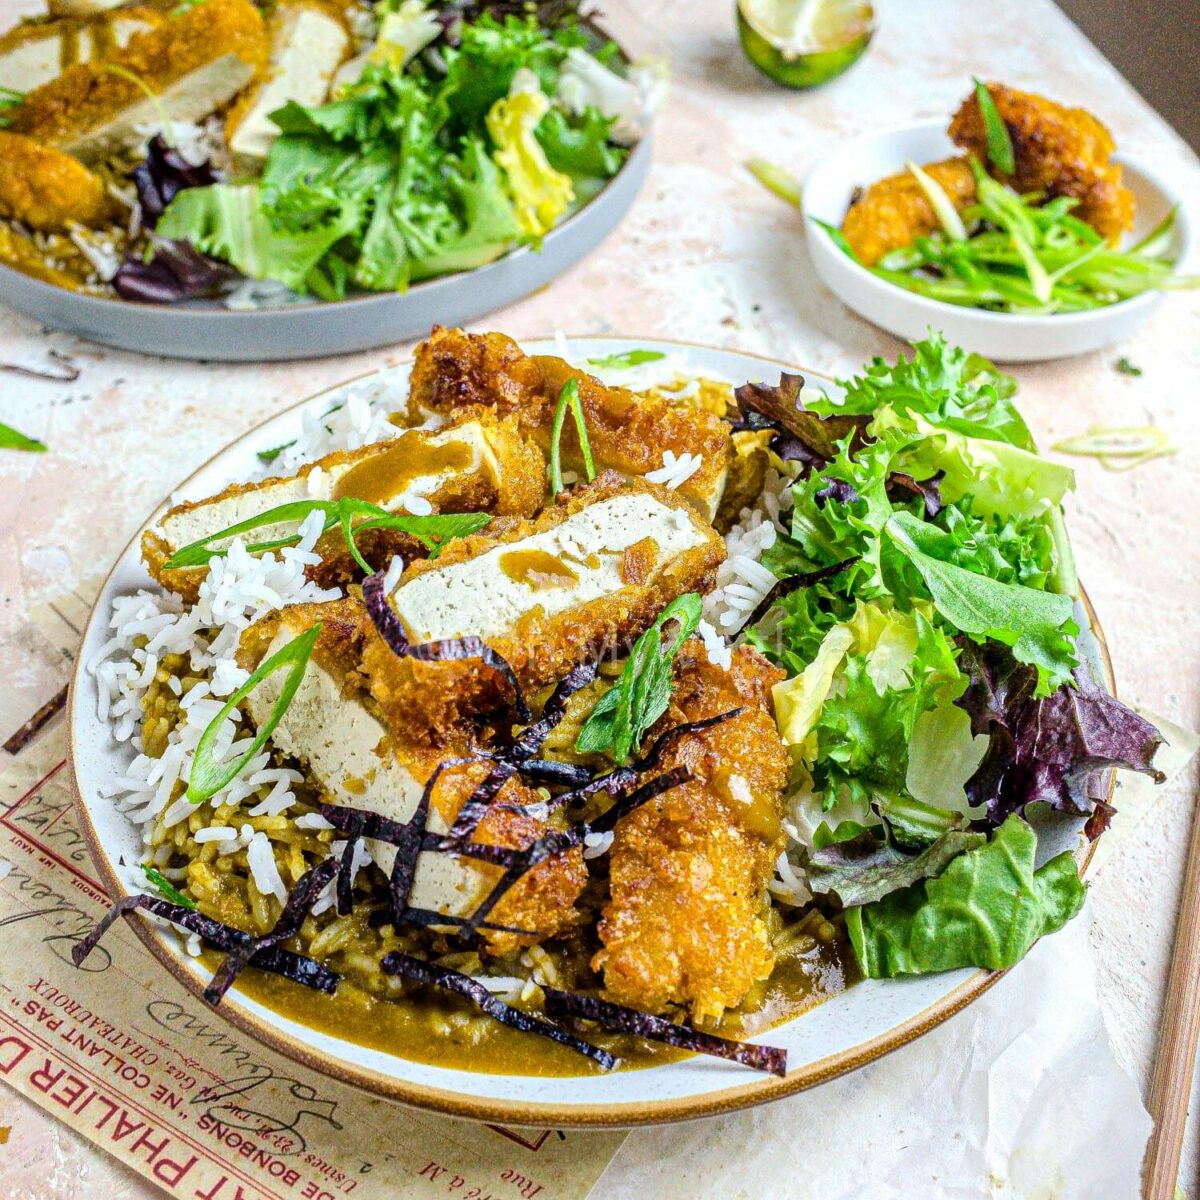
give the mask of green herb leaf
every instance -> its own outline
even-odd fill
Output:
[[[552,495],[558,495],[564,488],[561,464],[561,439],[566,413],[569,406],[574,419],[588,483],[595,479],[596,475],[580,398],[578,381],[572,378],[565,383],[561,391],[554,415],[551,436],[549,469]]]
[[[163,875],[155,868],[149,865],[143,865],[143,870],[148,880],[159,892],[165,899],[173,903],[192,910],[197,908],[197,904],[182,893]]]
[[[575,748],[582,753],[609,751],[618,764],[627,762],[649,729],[668,708],[672,687],[671,673],[674,660],[684,641],[694,633],[701,617],[702,601],[697,593],[688,593],[678,598],[666,607],[652,626],[638,638],[616,685],[601,697],[579,733]],[[662,638],[663,628],[672,620],[679,624],[674,636],[664,646]]]
[[[974,82],[976,98],[984,124],[988,157],[991,164],[997,171],[1010,176],[1015,173],[1015,158],[1012,143],[1006,126],[999,114],[993,98],[985,83],[976,78]]]
[[[48,449],[45,444],[38,440],[31,438],[6,424],[0,423],[0,448],[34,452],[44,452]]]
[[[591,365],[603,368],[614,369],[626,369],[650,362],[662,360],[665,356],[662,352],[640,349],[633,350],[597,358],[590,358],[586,361]]]
[[[283,451],[296,444],[296,438],[289,441],[268,449],[256,452],[256,456],[264,463],[270,463],[275,461]]]
[[[486,527],[491,521],[490,515],[485,513],[463,513],[459,514],[430,514],[422,515],[392,514],[364,521],[353,528],[350,539],[365,531],[378,528],[392,529],[416,536],[429,550],[431,559],[435,559],[450,541],[471,535]]]
[[[1085,891],[1070,852],[1063,852],[1035,871],[1036,833],[1025,821],[1014,815],[1006,819],[986,845],[959,854],[938,877],[892,893],[879,901],[847,909],[847,925],[854,950],[865,976],[884,979],[903,974],[921,974],[968,967],[1002,970],[1020,961],[1038,938],[1059,929],[1082,908]]]
[[[317,623],[265,660],[243,685],[229,698],[201,735],[194,754],[186,794],[188,799],[194,804],[206,801],[231,782],[261,749],[286,712],[303,679],[311,655],[322,626]],[[264,680],[277,671],[287,669],[288,675],[268,719],[260,728],[250,748],[235,761],[218,764],[213,761],[213,748],[223,722],[242,700]]]
[[[1079,628],[1074,621],[1071,597],[998,581],[942,560],[935,554],[951,536],[908,513],[899,512],[890,517],[884,529],[893,545],[905,555],[921,576],[940,615],[955,628],[978,639],[990,637],[1012,647],[1015,658],[1038,668],[1038,695],[1047,695],[1069,681],[1078,661],[1073,639]]]
[[[1135,377],[1139,377],[1143,375],[1143,371],[1141,367],[1132,362],[1127,356],[1122,356],[1117,360],[1116,368],[1120,373]]]

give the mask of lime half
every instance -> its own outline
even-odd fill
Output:
[[[860,58],[871,40],[875,25],[873,5],[862,0],[738,0],[738,28],[743,47],[751,62],[775,82],[794,88],[811,88],[827,82],[844,72]]]

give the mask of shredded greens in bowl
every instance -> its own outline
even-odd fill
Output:
[[[1084,892],[1069,851],[1040,864],[1031,813],[1053,810],[1086,822],[1088,836],[1097,837],[1112,815],[1101,780],[1105,768],[1120,766],[1162,778],[1151,763],[1161,738],[1150,724],[1118,702],[1094,680],[1080,641],[1078,586],[1060,506],[1075,482],[1072,470],[1041,456],[1014,402],[1015,380],[932,334],[892,366],[877,358],[861,375],[842,382],[843,396],[801,400],[799,376],[784,376],[779,387],[751,384],[737,391],[743,424],[777,429],[771,447],[795,477],[789,526],[762,558],[779,580],[747,638],[789,674],[773,691],[777,722],[793,758],[790,822],[792,869],[817,897],[843,908],[860,967],[869,976],[1013,965],[1042,933],[1054,931],[1079,910]]]

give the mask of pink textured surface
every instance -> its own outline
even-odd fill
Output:
[[[553,287],[484,322],[521,338],[552,332],[644,334],[742,348],[839,374],[901,346],[844,309],[816,282],[807,259],[796,214],[750,180],[739,164],[758,153],[801,174],[839,139],[883,125],[948,113],[972,74],[1001,78],[1093,109],[1111,126],[1119,144],[1154,162],[1184,197],[1200,194],[1196,158],[1047,0],[1012,0],[980,21],[972,6],[926,0],[881,5],[884,25],[868,58],[839,82],[811,95],[786,92],[769,86],[742,58],[726,0],[669,0],[651,5],[615,0],[605,6],[610,26],[638,50],[666,52],[673,62],[675,89],[658,128],[655,162],[645,193],[619,231]],[[77,579],[106,568],[135,527],[170,488],[218,448],[287,403],[402,354],[404,348],[312,363],[252,367],[178,363],[121,354],[43,330],[0,310],[0,361],[40,364],[51,347],[72,353],[83,373],[71,386],[0,376],[0,419],[48,442],[50,454],[5,457],[0,465],[0,726],[5,732],[60,687],[66,671],[23,621],[27,607]],[[1200,463],[1195,406],[1200,377],[1199,302],[1194,294],[1175,296],[1131,343],[1097,355],[1018,370],[1023,408],[1043,445],[1096,425],[1162,425],[1182,446],[1178,456],[1127,474],[1111,474],[1083,459],[1070,513],[1080,569],[1107,631],[1122,694],[1188,727],[1200,725],[1200,633],[1195,480]],[[1094,885],[1097,950],[1110,1031],[1118,1057],[1144,1083],[1153,1047],[1191,806],[1183,798],[1164,804]],[[0,1196],[7,1200],[150,1197],[153,1189],[13,1094],[0,1089],[0,1127],[12,1127],[0,1150]],[[1195,1136],[1191,1136],[1183,1181],[1198,1184]],[[1145,368],[1136,380],[1114,370],[1121,353]],[[1,27],[30,5],[0,0]]]

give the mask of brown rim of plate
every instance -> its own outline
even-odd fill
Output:
[[[918,1038],[950,1018],[991,988],[1007,971],[979,971],[916,1015],[882,1034],[788,1073],[783,1079],[766,1078],[690,1098],[593,1104],[558,1108],[551,1105],[469,1097],[457,1092],[413,1083],[367,1068],[330,1060],[239,1004],[236,986],[213,1011],[245,1033],[291,1060],[376,1096],[449,1116],[522,1126],[552,1127],[621,1128],[677,1122],[741,1110],[803,1091],[868,1064]],[[69,781],[81,830],[108,896],[128,894],[112,866],[82,801],[74,757],[74,696],[85,659],[79,654],[72,674],[67,709]],[[200,998],[204,986],[152,923],[139,919],[129,922],[140,940],[192,996]],[[646,341],[739,355],[774,364],[832,384],[832,377],[770,356],[688,341],[658,337],[632,338],[609,334],[567,336],[567,340]],[[388,367],[362,373],[316,393],[251,428],[196,468],[175,490],[179,490],[229,450],[278,417],[303,408],[327,394],[384,370],[402,366],[411,358]],[[87,641],[109,581],[143,533],[169,505],[169,497],[161,502],[120,552],[106,576],[80,641]],[[1080,599],[1098,644],[1107,690],[1117,695],[1109,647],[1089,597],[1080,585]],[[1096,843],[1085,843],[1075,854],[1081,877],[1088,873]],[[1109,770],[1105,799],[1112,801],[1116,772]],[[527,338],[525,342],[550,340]]]

